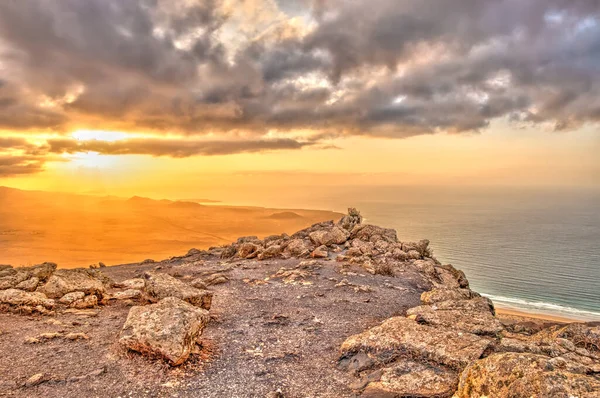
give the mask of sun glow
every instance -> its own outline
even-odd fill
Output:
[[[75,139],[83,141],[96,140],[101,141],[112,142],[126,139],[130,136],[127,133],[114,131],[96,130],[77,130],[71,134]]]

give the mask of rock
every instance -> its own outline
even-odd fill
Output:
[[[281,256],[283,249],[281,245],[278,245],[274,244],[261,251],[256,257],[260,260],[264,260],[274,258]]]
[[[89,338],[90,337],[86,334],[81,332],[77,333],[75,332],[71,332],[73,333],[69,333],[63,337],[65,337],[65,339],[73,341],[78,340],[88,340]]]
[[[327,246],[335,244],[341,244],[345,243],[349,236],[349,232],[339,227],[334,227],[329,230],[318,230],[310,233],[309,236],[310,240],[316,245],[320,246],[323,245]]]
[[[379,326],[370,329],[362,333],[350,337],[341,345],[341,357],[340,364],[360,353],[365,353],[376,363],[384,364],[406,355],[420,362],[434,362],[456,370],[461,370],[471,362],[479,358],[491,343],[491,339],[464,332],[460,332],[440,327],[432,327],[419,324],[407,318],[401,317],[392,317]]]
[[[151,356],[156,356],[166,359],[171,365],[176,366],[186,361],[195,345],[197,339],[208,322],[210,317],[207,311],[196,307],[178,298],[168,297],[156,304],[132,307],[120,335],[120,344],[127,349]]]
[[[21,283],[24,282],[30,278],[32,274],[28,271],[18,270],[20,271],[12,270],[8,275],[1,278],[0,281],[0,290],[10,289],[14,288]]]
[[[234,257],[237,253],[237,249],[235,245],[229,245],[225,247],[224,247],[222,253],[221,251],[220,258],[223,259],[228,259]]]
[[[127,289],[127,290],[115,293],[112,297],[113,299],[120,300],[129,300],[141,298],[143,293],[139,290],[135,289]]]
[[[416,251],[419,255],[419,257],[431,257],[431,252],[430,254],[429,247],[430,241],[425,239],[418,242],[402,242],[402,250],[408,253],[412,251]]]
[[[359,239],[364,241],[369,242],[375,243],[380,240],[383,240],[389,243],[394,243],[398,242],[397,238],[397,234],[395,230],[389,229],[367,224],[359,224],[354,227],[351,232],[350,237],[352,239]]]
[[[407,253],[407,255],[408,259],[417,260],[421,259],[422,256],[421,255],[418,251],[414,250],[409,250]]]
[[[203,280],[205,284],[205,285],[209,286],[221,284],[226,283],[230,280],[229,279],[226,275],[219,273],[215,273],[204,278]]]
[[[103,262],[99,262],[98,264],[100,268],[105,268],[106,266]]]
[[[492,397],[496,398],[521,397],[567,397],[590,398],[600,396],[600,379],[580,373],[580,367],[561,358],[550,358],[533,354],[504,353],[500,354],[494,354],[484,359],[479,360],[467,367],[461,374],[458,388],[455,397],[459,398]]]
[[[284,398],[284,396],[281,390],[277,389],[279,390],[268,392],[265,396],[265,398]]]
[[[199,250],[195,248],[191,248],[187,253],[185,257],[189,257],[201,254],[202,252]]]
[[[310,246],[302,239],[292,239],[289,243],[286,248],[286,252],[288,252],[291,256],[298,257],[303,257],[309,254],[311,250]]]
[[[456,389],[458,382],[458,373],[450,369],[429,364],[416,362],[411,360],[402,360],[389,367],[384,368],[379,375],[379,380],[370,383],[360,397],[450,397]]]
[[[258,245],[254,243],[249,242],[245,242],[240,244],[237,250],[237,256],[241,258],[250,258],[256,256],[261,247]]]
[[[338,221],[337,226],[348,231],[350,231],[357,225],[361,224],[363,219],[358,210],[354,208],[348,208],[348,214],[344,216]]]
[[[27,292],[15,289],[0,290],[0,304],[7,304],[13,306],[27,306],[32,307],[41,306],[48,309],[53,308],[55,304],[54,300],[48,299],[48,297],[42,293],[38,292]]]
[[[57,268],[57,264],[49,262],[46,262],[41,264],[30,267],[25,267],[20,269],[31,271],[31,277],[37,277],[41,281],[45,281],[55,272]],[[16,269],[19,270],[19,268]]]
[[[105,289],[104,282],[101,278],[102,274],[98,271],[86,269],[59,269],[51,275],[45,285],[41,286],[38,290],[51,298],[59,298],[68,293],[75,292],[82,292],[86,294],[92,294],[101,297],[105,294]]]
[[[76,301],[81,300],[85,297],[85,293],[81,292],[71,292],[73,293],[68,293],[66,294],[58,300],[59,303],[67,305],[70,305]]]
[[[46,332],[48,333],[43,333],[39,335],[37,339],[40,340],[51,340],[63,337],[63,334],[58,332]]]
[[[38,373],[30,377],[23,385],[24,387],[28,388],[36,386],[48,380],[46,376],[42,373]]]
[[[314,250],[311,254],[311,257],[316,258],[326,258],[328,257],[328,253],[327,246],[322,245]]]
[[[200,290],[204,290],[207,289],[207,286],[201,278],[197,278],[197,279],[192,280],[189,284],[193,287]]]
[[[169,275],[147,271],[144,275],[145,281],[145,291],[151,299],[157,301],[169,297],[176,297],[198,307],[206,309],[210,309],[212,298],[212,292],[197,289],[184,283]]]
[[[73,308],[80,309],[84,309],[93,308],[97,306],[98,304],[98,297],[95,295],[87,295],[82,299],[74,301],[70,306]]]
[[[450,329],[454,329],[480,335],[487,335],[494,336],[504,329],[502,323],[494,316],[493,307],[489,299],[483,297],[479,297],[469,300],[445,301],[436,303],[432,305],[425,305],[412,308],[407,311],[407,316],[415,320],[419,323],[434,326],[441,326]]]
[[[295,269],[290,270],[285,268],[280,268],[276,274],[272,275],[272,278],[281,278],[284,284],[302,284],[307,285],[312,283],[304,281],[304,280],[313,274],[307,270]]]
[[[423,292],[421,295],[421,302],[424,304],[433,304],[438,302],[447,301],[466,300],[477,297],[481,297],[478,293],[474,292],[469,289],[463,289],[459,288],[453,289],[437,288],[429,291]]]
[[[18,284],[17,284],[15,288],[18,289],[26,291],[31,292],[35,291],[40,281],[39,278],[38,278],[34,276]]]
[[[129,279],[116,284],[115,283],[115,287],[127,289],[132,289],[143,290],[145,286],[145,280],[140,278],[135,278],[133,279]]]

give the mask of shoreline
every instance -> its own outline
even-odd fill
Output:
[[[525,318],[529,320],[534,320],[538,321],[540,320],[552,322],[563,323],[582,323],[591,322],[571,317],[541,313],[529,312],[511,307],[505,307],[501,305],[495,303],[496,314],[498,318],[509,318],[513,317],[520,318]]]

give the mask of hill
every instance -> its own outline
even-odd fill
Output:
[[[193,202],[150,199],[136,196],[128,199],[35,191],[24,191],[0,186],[0,263],[18,266],[39,263],[51,258],[62,267],[88,266],[93,263],[120,264],[139,261],[144,258],[163,258],[178,252],[186,251],[191,247],[202,249],[225,244],[242,235],[254,235],[262,237],[282,232],[290,233],[317,222],[329,219],[338,218],[339,214],[327,211],[293,210],[298,217],[270,220],[266,217],[283,210],[254,207],[206,206]]]

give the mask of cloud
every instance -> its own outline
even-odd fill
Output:
[[[253,1],[215,0],[192,2],[184,0],[68,0],[54,1],[0,1],[0,63],[3,72],[0,87],[0,128],[10,130],[38,130],[67,133],[76,128],[94,128],[141,132],[224,136],[205,152],[178,140],[181,152],[215,153],[235,145],[226,140],[238,132],[253,136],[252,143],[264,142],[266,134],[272,131],[284,134],[304,129],[312,134],[381,136],[397,138],[442,132],[455,133],[481,131],[498,118],[524,123],[551,125],[561,131],[600,121],[600,6],[596,0],[467,0],[445,1],[375,0]],[[127,144],[149,145],[146,140]],[[147,146],[137,152],[152,152]],[[250,148],[243,141],[238,148]]]
[[[0,153],[0,178],[17,176],[27,174],[33,174],[42,171],[45,161],[43,158],[32,156],[5,156]]]
[[[47,141],[47,152],[57,154],[71,154],[85,152],[94,152],[107,155],[149,155],[157,157],[165,156],[175,158],[183,158],[195,156],[210,156],[260,152],[280,150],[295,150],[315,144],[309,141],[302,142],[291,139],[276,139],[219,141],[140,138],[115,141],[110,142],[95,140],[80,141],[71,139],[51,139]]]

